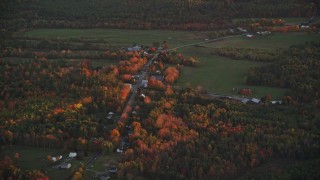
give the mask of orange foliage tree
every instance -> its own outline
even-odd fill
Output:
[[[174,67],[169,67],[165,70],[164,75],[165,73],[165,82],[169,84],[172,84],[178,79],[179,75],[179,71]]]

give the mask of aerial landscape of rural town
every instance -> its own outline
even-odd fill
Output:
[[[1,0],[0,7],[0,180],[104,180],[108,179],[151,180],[163,179],[228,180],[286,179],[303,180],[320,180],[320,0],[98,0]]]

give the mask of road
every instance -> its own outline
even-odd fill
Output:
[[[145,78],[148,70],[154,59],[156,59],[159,54],[159,52],[155,54],[154,53],[153,59],[152,57],[144,67],[141,72],[140,78],[139,79],[136,84],[135,83],[132,87],[131,94],[124,109],[124,110],[128,108],[126,107],[132,106],[132,105],[137,94],[137,90],[140,85]],[[235,35],[217,38],[209,40],[184,45],[169,49],[166,50],[168,51],[172,51],[186,47],[192,46],[209,43],[219,41],[225,39],[237,37],[242,36],[244,35],[242,34],[238,35]],[[213,97],[219,97],[230,98],[242,101],[244,98],[240,96],[233,96],[235,95],[230,96],[226,95],[222,95],[211,93],[210,95]]]
[[[143,80],[145,80],[148,70],[150,66],[157,57],[159,54],[159,52],[155,54],[154,55],[144,66],[141,72],[139,79],[136,84],[132,85],[131,93],[130,97],[129,97],[124,109],[123,112],[124,113],[127,108],[133,105],[135,98],[138,92],[137,91]],[[241,35],[237,35],[229,36],[218,38],[213,39],[199,42],[195,43],[188,44],[180,46],[173,48],[165,50],[167,51],[172,51],[186,47],[192,46],[209,43],[225,39],[237,37],[239,36],[243,36],[242,33]],[[211,93],[207,96],[218,98],[229,98],[241,101],[241,100],[245,99],[243,97],[231,95],[223,95]],[[86,169],[88,169],[93,163],[101,154],[102,153],[95,153],[85,165]]]
[[[137,94],[137,90],[140,85],[142,82],[146,77],[147,72],[154,59],[156,59],[159,54],[160,53],[156,53],[148,62],[148,63],[144,65],[143,69],[142,69],[140,77],[136,84],[133,85],[131,90],[131,94],[124,109],[124,111],[127,107],[132,106],[132,105]]]
[[[101,152],[98,152],[96,153],[90,157],[90,158],[85,164],[85,168],[87,169],[93,164],[96,159],[98,159],[101,154]]]

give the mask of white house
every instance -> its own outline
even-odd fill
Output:
[[[107,118],[109,120],[111,120],[113,115],[115,114],[113,112],[109,112]]]
[[[251,100],[249,99],[245,98],[240,101],[245,104]]]
[[[136,45],[135,46],[127,48],[128,51],[138,51],[142,48],[140,46]]]
[[[259,104],[261,101],[262,100],[255,98],[253,98],[249,101],[256,104]]]
[[[140,83],[140,87],[144,87],[144,88],[148,87],[148,80],[142,80],[141,85]]]
[[[248,38],[252,38],[255,37],[251,34],[247,34],[246,37]]]
[[[77,153],[75,152],[70,152],[69,155],[70,158],[73,158],[77,156]]]
[[[277,104],[281,105],[282,103],[282,101],[271,101],[270,100],[271,104]]]
[[[55,162],[62,159],[62,158],[61,154],[60,156],[54,157],[52,157],[52,162]]]

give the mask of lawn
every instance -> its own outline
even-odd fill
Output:
[[[92,165],[92,167],[87,168],[94,171],[102,172],[105,171],[108,166],[113,165],[117,165],[120,158],[121,154],[115,153],[110,154],[112,155],[103,155],[96,160]]]
[[[84,159],[80,161],[80,160],[73,159],[67,162],[72,164],[71,168],[67,170],[62,169],[58,169],[52,168],[53,165],[49,163],[47,159],[47,155],[55,156],[62,155],[64,160],[68,156],[68,152],[63,152],[62,150],[58,149],[41,148],[37,147],[19,146],[10,146],[12,147],[7,147],[1,152],[0,157],[4,155],[8,155],[12,157],[14,153],[19,153],[20,155],[19,159],[16,162],[17,166],[23,170],[31,170],[33,169],[42,170],[46,171],[48,176],[52,179],[67,179],[68,176],[72,173],[74,169],[80,165],[80,162],[85,162],[86,160]]]

